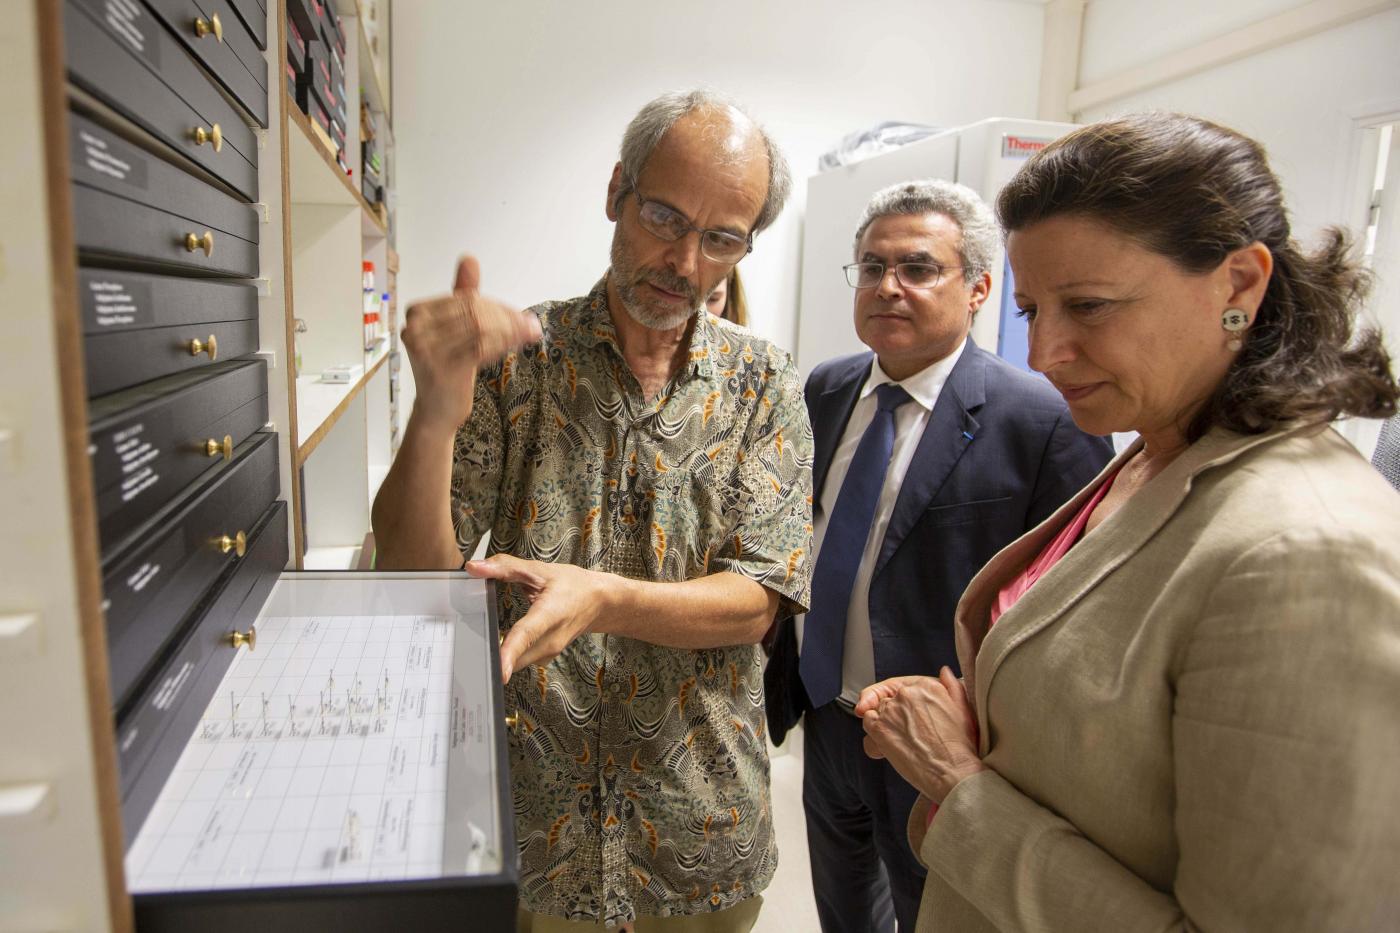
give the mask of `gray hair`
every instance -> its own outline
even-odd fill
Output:
[[[939,179],[923,179],[898,183],[877,191],[866,206],[855,234],[854,248],[858,253],[862,236],[874,221],[884,216],[905,215],[942,214],[959,226],[962,235],[958,250],[965,282],[972,284],[984,274],[991,272],[1000,242],[1000,231],[990,208],[973,189],[961,184]]]
[[[732,108],[753,122],[766,150],[769,167],[768,189],[764,203],[751,232],[756,234],[771,225],[782,210],[791,188],[791,177],[787,162],[775,141],[743,108],[731,99],[710,90],[698,89],[665,93],[646,104],[628,125],[622,140],[620,158],[624,179],[618,197],[631,192],[631,185],[638,177],[657,145],[679,119],[697,110],[706,109],[723,110]]]

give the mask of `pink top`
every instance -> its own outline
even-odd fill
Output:
[[[989,628],[1027,592],[1034,583],[1060,561],[1081,538],[1090,515],[1106,495],[1117,476],[1116,470],[1101,485],[1070,521],[1020,573],[1001,588],[990,610]],[[938,804],[931,804],[926,826],[931,824],[939,809]]]
[[[1116,472],[1105,480],[1074,517],[1018,575],[1003,586],[990,610],[989,628],[1028,591],[1031,586],[1065,556],[1071,548],[1081,538],[1090,515],[1106,495],[1116,478]]]

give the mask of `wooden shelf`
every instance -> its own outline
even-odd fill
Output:
[[[346,205],[358,205],[362,213],[362,223],[368,235],[387,236],[387,228],[357,189],[354,181],[340,168],[335,159],[316,138],[309,119],[298,107],[295,100],[283,90],[286,100],[291,186],[291,198],[292,202]]]
[[[389,352],[389,340],[381,340],[356,378],[346,383],[323,383],[316,377],[303,375],[297,379],[296,396],[298,431],[306,439],[298,443],[296,455],[297,467],[301,466],[335,425],[352,402],[387,359]]]
[[[362,546],[342,546],[340,547],[313,547],[308,549],[302,560],[302,569],[307,571],[348,570],[355,569],[360,558]]]

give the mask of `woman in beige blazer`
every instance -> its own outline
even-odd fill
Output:
[[[1234,132],[1193,118],[1155,113],[1087,126],[1030,160],[998,199],[1020,306],[1030,319],[1031,364],[1061,389],[1080,428],[1095,433],[1136,430],[1140,437],[1074,500],[998,555],[973,579],[956,612],[963,683],[950,674],[877,683],[860,699],[870,753],[884,756],[924,794],[910,819],[910,843],[929,869],[918,931],[1251,931],[1392,930],[1400,928],[1400,498],[1327,423],[1342,413],[1383,418],[1396,410],[1397,386],[1377,333],[1351,334],[1365,282],[1336,231],[1317,255],[1305,255],[1291,239],[1278,185],[1258,145]],[[1022,576],[1055,539],[1070,549],[1035,581]],[[1066,526],[1086,514],[1078,539]]]

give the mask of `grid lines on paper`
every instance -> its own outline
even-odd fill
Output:
[[[453,620],[440,616],[273,617],[259,622],[257,651],[240,650],[127,854],[126,867],[132,892],[436,877],[442,873],[449,706],[451,701]]]

